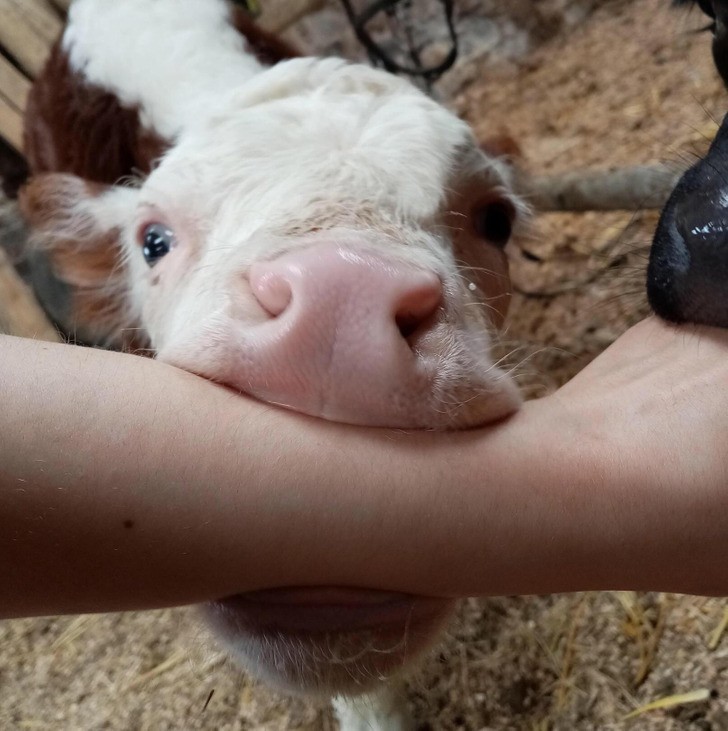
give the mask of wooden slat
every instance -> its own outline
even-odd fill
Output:
[[[11,335],[57,342],[61,341],[60,335],[48,320],[29,287],[24,283],[8,260],[6,253],[0,245],[0,332]]]
[[[21,151],[22,145],[23,121],[23,113],[30,88],[30,81],[23,76],[17,69],[0,55],[0,135],[16,150]]]
[[[48,0],[10,0],[15,7],[17,12],[27,18],[27,21],[37,34],[43,38],[49,45],[55,42],[60,33],[63,23],[61,19],[60,14],[53,4]]]
[[[0,45],[4,47],[12,57],[16,59],[24,71],[33,77],[39,73],[48,55],[51,46],[61,32],[62,23],[55,9],[45,0],[0,0]]]
[[[4,98],[8,104],[20,112],[24,110],[28,94],[32,83],[6,59],[0,55],[0,97]]]
[[[23,116],[18,110],[10,105],[4,98],[0,96],[0,135],[14,148],[19,152],[22,152],[23,126]]]

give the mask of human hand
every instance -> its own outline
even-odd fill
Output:
[[[609,498],[603,506],[603,521],[612,525],[615,562],[623,556],[632,555],[633,567],[623,566],[621,586],[659,588],[701,594],[724,594],[728,589],[728,461],[725,450],[728,439],[728,331],[713,328],[671,325],[652,317],[634,327],[554,395],[532,405],[534,411],[559,424],[563,452],[573,449],[582,455],[584,470]]]
[[[650,474],[664,485],[687,486],[699,482],[705,487],[728,488],[728,462],[725,458],[725,446],[728,439],[728,331],[714,328],[671,325],[656,318],[649,318],[632,328],[552,397],[564,410],[563,417],[573,420],[573,426],[583,438],[609,442],[611,451],[623,450],[623,467],[634,469],[633,477],[641,481]],[[673,467],[671,472],[653,469],[658,465]],[[636,449],[642,459],[633,460]]]

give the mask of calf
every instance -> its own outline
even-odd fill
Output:
[[[498,420],[514,412],[520,403],[517,389],[491,353],[493,334],[504,318],[510,296],[505,247],[525,212],[504,162],[481,151],[466,125],[405,81],[380,71],[336,59],[290,58],[292,51],[231,16],[224,0],[78,0],[71,7],[67,29],[30,95],[25,146],[33,177],[21,193],[21,207],[33,231],[36,252],[70,297],[53,314],[84,340],[151,350],[160,359],[267,402],[325,419],[370,426],[427,429],[465,428]],[[266,679],[286,689],[321,694],[361,694],[397,672],[430,645],[452,608],[448,601],[364,591],[326,588],[276,590],[222,599],[205,611],[231,655]],[[381,702],[338,703],[346,728],[399,728],[406,723],[400,707]]]

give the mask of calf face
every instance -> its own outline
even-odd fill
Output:
[[[300,59],[278,64],[221,101],[206,117],[185,130],[140,188],[100,188],[66,176],[38,176],[25,192],[22,205],[35,230],[46,234],[60,268],[83,270],[99,257],[118,258],[83,313],[97,305],[100,325],[113,340],[123,328],[142,328],[160,359],[262,399],[323,418],[375,426],[427,428],[467,427],[505,416],[519,405],[516,389],[490,356],[490,332],[501,322],[508,304],[509,284],[504,248],[522,211],[505,166],[480,151],[465,125],[407,83],[378,71],[333,60]],[[82,286],[84,272],[68,271],[64,277]]]
[[[145,77],[140,89],[130,88],[139,75],[123,67],[118,79],[104,53],[134,66],[123,38],[118,49],[97,41],[95,12],[146,13],[146,4],[136,0],[121,5],[84,0],[75,6],[79,29],[90,29],[92,50],[79,68],[117,85],[103,109],[116,108],[123,97],[137,105],[132,137],[167,141],[166,150],[148,176],[125,185],[106,185],[63,172],[36,174],[21,195],[21,205],[33,229],[37,248],[47,254],[54,273],[73,291],[69,325],[90,339],[119,347],[128,333],[160,359],[265,401],[329,420],[383,427],[442,429],[464,428],[502,418],[519,408],[518,390],[492,355],[492,339],[507,310],[510,288],[504,248],[526,212],[504,163],[480,149],[466,125],[405,81],[376,70],[338,60],[292,59],[240,81],[230,72],[231,88],[191,89],[203,52],[194,51],[194,69],[165,68],[165,84]],[[448,601],[336,588],[270,591],[223,599],[207,608],[207,614],[233,655],[266,678],[293,691],[361,691],[399,669],[429,645],[452,607]],[[181,40],[151,27],[149,39],[134,36],[138,47],[149,48],[184,63],[185,7],[209,15],[213,0],[157,1],[154,11],[168,10]],[[39,130],[70,117],[51,108]],[[216,43],[225,26],[215,17],[208,35]],[[36,159],[65,160],[56,149]],[[182,89],[166,89],[179,77]],[[234,38],[218,45],[235,49]],[[44,132],[33,145],[42,151]]]

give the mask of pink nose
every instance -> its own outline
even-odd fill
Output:
[[[401,411],[428,377],[427,367],[417,352],[416,343],[435,325],[443,294],[440,278],[433,272],[406,263],[330,244],[324,244],[286,254],[276,260],[254,264],[250,270],[250,285],[257,300],[272,319],[256,328],[249,339],[247,370],[248,389],[258,397],[315,415],[346,422],[383,426],[401,423]]]

